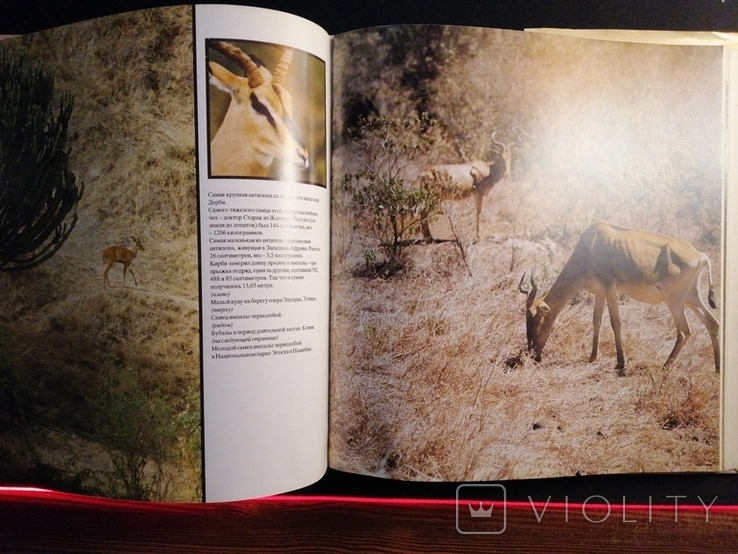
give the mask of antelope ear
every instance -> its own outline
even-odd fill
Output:
[[[208,64],[210,72],[210,77],[209,82],[221,90],[230,94],[231,94],[243,84],[245,80],[235,75],[218,63],[210,61]]]
[[[531,317],[542,316],[550,311],[550,307],[544,301],[540,300],[534,300],[527,309]]]

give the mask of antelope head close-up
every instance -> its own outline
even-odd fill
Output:
[[[224,118],[210,145],[211,176],[257,177],[267,177],[275,159],[282,160],[302,169],[309,167],[309,155],[292,119],[292,98],[284,85],[293,56],[293,50],[284,49],[280,60],[271,73],[257,57],[246,54],[239,48],[223,41],[208,41],[209,47],[223,55],[241,68],[243,76],[236,75],[215,61],[208,61],[210,83],[230,95],[230,103]]]

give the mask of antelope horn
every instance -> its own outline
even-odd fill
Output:
[[[517,127],[513,127],[514,132],[515,131],[517,139],[510,143],[509,148],[518,144],[523,141],[520,132],[520,131]]]
[[[529,298],[535,298],[537,294],[537,286],[534,280],[534,271],[532,271],[530,277],[530,281],[531,289],[523,289],[523,283],[527,274],[524,272],[520,280],[519,285],[519,292],[524,294],[529,295]]]
[[[526,275],[525,271],[521,277],[518,287],[519,291],[520,292],[527,295],[530,291],[530,289],[524,289],[523,287],[523,283],[525,279]]]
[[[264,83],[264,79],[258,66],[248,55],[238,48],[222,41],[213,41],[209,44],[216,50],[220,52],[228,58],[241,66],[244,73],[244,77],[248,78],[249,86],[255,88]]]
[[[504,148],[505,146],[504,144],[496,140],[495,137],[497,131],[494,131],[492,135],[492,139],[493,143]]]
[[[497,131],[493,132],[492,137],[492,139],[493,143],[499,146],[504,149],[508,149],[511,148],[520,142],[520,136],[519,132],[516,127],[514,129],[518,138],[507,145],[503,143],[496,140],[495,137]]]
[[[293,55],[293,51],[290,49],[285,49],[282,56],[280,61],[276,67],[273,72],[272,85],[283,85],[285,81],[288,69],[291,63]]]

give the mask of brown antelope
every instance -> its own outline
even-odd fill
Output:
[[[244,76],[237,76],[213,60],[208,63],[211,84],[230,94],[231,98],[226,115],[210,145],[211,175],[219,176],[266,177],[274,158],[288,161],[301,168],[307,168],[309,164],[309,155],[298,134],[292,119],[292,98],[283,85],[293,56],[293,50],[284,50],[281,59],[272,74],[256,57],[251,57],[235,46],[222,41],[209,41],[208,45],[240,66]]]
[[[444,178],[450,180],[450,186],[444,187],[443,200],[461,200],[474,195],[476,219],[476,240],[479,240],[479,223],[483,199],[500,180],[510,178],[511,149],[518,141],[507,144],[501,143],[495,139],[496,131],[492,136],[492,141],[499,148],[494,159],[490,162],[475,160],[469,163],[459,164],[438,165],[427,168],[420,173],[419,178],[422,186]],[[421,214],[421,228],[425,242],[432,242],[428,219],[428,213]]]
[[[677,334],[676,342],[663,367],[668,368],[675,360],[691,332],[685,312],[685,306],[690,308],[705,326],[711,338],[716,371],[720,370],[719,323],[702,302],[699,291],[699,278],[703,269],[707,269],[709,306],[716,308],[710,262],[707,255],[696,250],[689,242],[648,231],[625,228],[598,222],[583,232],[572,254],[547,294],[541,298],[536,298],[537,288],[531,274],[530,290],[523,289],[524,273],[519,285],[520,292],[527,294],[526,319],[528,350],[533,352],[536,361],[541,361],[542,353],[558,315],[579,290],[585,289],[595,295],[593,343],[590,362],[597,359],[600,328],[606,302],[615,340],[617,360],[616,369],[621,370],[625,367],[618,302],[618,291],[638,301],[649,303],[665,303],[671,313]]]
[[[129,271],[134,279],[134,282],[137,287],[137,282],[133,270],[129,268],[133,260],[136,256],[139,250],[146,251],[139,239],[135,236],[131,237],[136,245],[131,249],[121,246],[111,246],[105,249],[102,254],[103,261],[106,265],[104,273],[104,286],[111,286],[108,277],[108,273],[114,263],[119,263],[123,265],[124,287],[127,272]]]

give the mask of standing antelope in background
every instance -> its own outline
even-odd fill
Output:
[[[136,256],[139,250],[146,251],[139,239],[135,236],[131,237],[136,245],[131,249],[121,246],[112,246],[105,249],[102,254],[103,261],[106,265],[104,273],[104,286],[111,286],[108,277],[108,273],[114,263],[119,263],[123,265],[124,287],[125,283],[126,275],[133,260]],[[136,287],[137,283],[133,270],[130,269],[131,275],[133,276]]]
[[[520,292],[527,294],[526,319],[528,350],[533,352],[537,362],[541,360],[543,350],[559,313],[579,290],[587,290],[595,295],[593,346],[589,362],[595,361],[598,354],[599,332],[606,302],[614,335],[617,358],[616,369],[621,370],[625,367],[618,302],[618,291],[638,301],[649,303],[665,302],[672,315],[677,334],[676,342],[663,367],[668,368],[674,361],[691,333],[684,306],[690,308],[705,326],[711,338],[716,371],[720,370],[719,323],[704,305],[699,293],[699,278],[703,269],[707,269],[710,307],[716,308],[712,280],[710,260],[707,255],[696,250],[689,242],[648,231],[625,228],[598,222],[583,232],[570,258],[547,294],[542,298],[536,298],[537,288],[531,274],[531,290],[523,290],[524,273],[519,285]]]
[[[461,200],[473,195],[475,203],[476,223],[476,240],[479,240],[479,222],[483,199],[498,182],[510,177],[511,155],[511,149],[518,141],[507,144],[501,143],[495,139],[496,131],[492,136],[492,142],[501,149],[495,152],[496,156],[491,162],[476,160],[463,164],[436,165],[423,170],[419,177],[422,186],[442,178],[450,179],[450,186],[446,187],[443,194],[443,200]],[[423,236],[426,242],[432,242],[428,219],[429,214],[425,213],[421,215],[421,225]]]
[[[235,75],[224,67],[213,61],[208,62],[211,84],[230,94],[231,99],[225,118],[210,144],[211,175],[218,176],[265,177],[275,157],[290,162],[300,168],[307,168],[309,164],[309,155],[298,134],[292,119],[292,98],[283,85],[293,56],[292,50],[284,50],[280,61],[272,74],[258,58],[249,56],[238,48],[222,41],[208,41],[208,45],[239,65],[243,71],[243,77]]]

